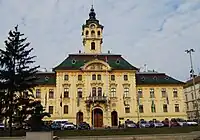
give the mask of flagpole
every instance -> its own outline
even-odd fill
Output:
[[[63,119],[62,112],[62,94],[61,92],[60,99],[60,108],[61,106],[60,114],[61,116],[60,115],[61,119]]]
[[[93,126],[93,130],[94,128],[94,114],[95,116],[94,111],[94,96],[92,94],[93,105],[92,114],[93,118],[92,116]]]
[[[137,111],[138,123],[140,120],[140,116],[139,109],[140,101],[139,103],[140,98],[139,97],[139,93],[137,91]]]

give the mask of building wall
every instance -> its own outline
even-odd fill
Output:
[[[197,112],[196,108],[195,104],[196,106],[196,102],[195,98],[196,99],[195,95],[194,88],[193,84],[189,84],[191,85],[186,86],[184,89],[186,107],[187,115],[189,119],[197,119]],[[200,82],[196,82],[195,85],[196,95],[198,99],[200,96]],[[200,112],[199,110],[199,115],[200,113]],[[200,107],[198,108],[200,109]]]
[[[103,112],[103,124],[111,126],[111,112],[116,111],[118,115],[118,119],[122,124],[127,118],[136,122],[140,119],[149,120],[155,119],[163,121],[166,118],[187,118],[185,105],[184,103],[185,101],[183,91],[183,86],[179,85],[165,85],[161,86],[157,85],[136,85],[135,71],[99,71],[95,72],[87,71],[57,71],[56,76],[56,86],[42,86],[36,87],[36,89],[41,88],[41,100],[43,105],[45,106],[45,96],[47,92],[47,102],[46,111],[49,111],[49,106],[54,106],[53,114],[51,118],[45,118],[46,120],[63,119],[67,119],[71,122],[76,123],[76,116],[79,111],[83,113],[83,121],[88,122],[91,126],[92,122],[92,110],[95,108],[101,108]],[[103,95],[108,97],[108,102],[104,103],[97,103],[91,104],[88,109],[86,102],[87,98],[91,95],[92,91],[91,92],[92,87],[102,87]],[[138,113],[137,98],[137,91],[142,88],[143,98],[140,98],[139,103],[143,105],[144,109],[144,113]],[[163,104],[167,104],[167,99],[162,97],[161,89],[166,87],[166,94],[167,92],[169,102],[168,107],[168,112],[163,112]],[[150,88],[154,88],[155,99],[154,100],[156,112],[152,114],[151,109],[152,100],[150,97]],[[82,88],[83,90],[82,98],[77,98],[77,92],[78,88]],[[64,88],[69,88],[69,98],[64,98]],[[54,99],[49,99],[49,89],[54,89]],[[92,74],[101,75],[101,80],[92,80]],[[124,90],[125,86],[129,88],[129,93],[127,97],[124,97]],[[111,90],[114,86],[116,89],[116,96],[114,97],[111,96]],[[173,97],[173,89],[176,88],[178,93],[178,97],[176,98]],[[68,113],[64,115],[64,105],[68,105]],[[175,104],[179,104],[179,112],[175,112]],[[125,107],[130,107],[130,113],[125,113]],[[124,75],[128,75],[128,82],[123,80]],[[64,76],[69,74],[69,80],[64,80]],[[78,81],[78,75],[82,75],[82,81]],[[115,81],[111,81],[111,75],[115,75]],[[59,105],[62,101],[62,107]]]
[[[185,98],[184,100],[183,86],[179,85],[138,85],[137,87],[137,91],[140,89],[142,89],[143,94],[143,98],[140,98],[139,102],[144,106],[144,113],[140,113],[140,119],[150,120],[154,118],[158,120],[163,120],[166,118],[180,118],[187,119],[185,104],[184,105]],[[151,110],[152,100],[154,100],[156,111],[157,112],[152,113]],[[155,98],[150,98],[150,88],[154,88],[154,90]],[[173,97],[173,90],[174,88],[177,89],[178,95],[178,97]],[[166,97],[162,97],[162,92],[161,92],[164,87],[166,90]],[[168,112],[164,112],[163,109],[163,104],[166,104],[167,106]],[[179,112],[175,112],[175,104],[178,104],[179,106]],[[168,97],[168,102],[167,99],[167,95]]]

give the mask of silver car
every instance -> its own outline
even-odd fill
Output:
[[[150,127],[150,123],[146,121],[140,121],[138,122],[139,128],[149,128]]]

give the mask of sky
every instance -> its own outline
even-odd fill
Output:
[[[185,81],[189,79],[190,63],[189,55],[184,52],[187,49],[193,48],[195,51],[192,55],[195,73],[200,73],[200,65],[199,61],[200,55],[200,0],[94,0],[94,8],[100,23],[104,25],[104,31],[103,35],[104,39],[103,48],[103,52],[108,52],[108,50],[115,54],[120,54],[134,66],[142,69],[146,63],[148,69],[163,72],[179,80]],[[79,50],[83,50],[81,34],[81,27],[87,18],[92,4],[92,0],[0,0],[0,48],[4,48],[4,42],[7,38],[9,30],[14,28],[17,25],[19,25],[19,30],[26,35],[34,50],[33,54],[37,56],[36,63],[42,67],[50,70],[59,64],[67,57],[69,53],[78,53]]]

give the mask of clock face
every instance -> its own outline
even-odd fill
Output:
[[[92,23],[90,26],[91,29],[94,29],[95,27],[94,23],[93,25]]]

